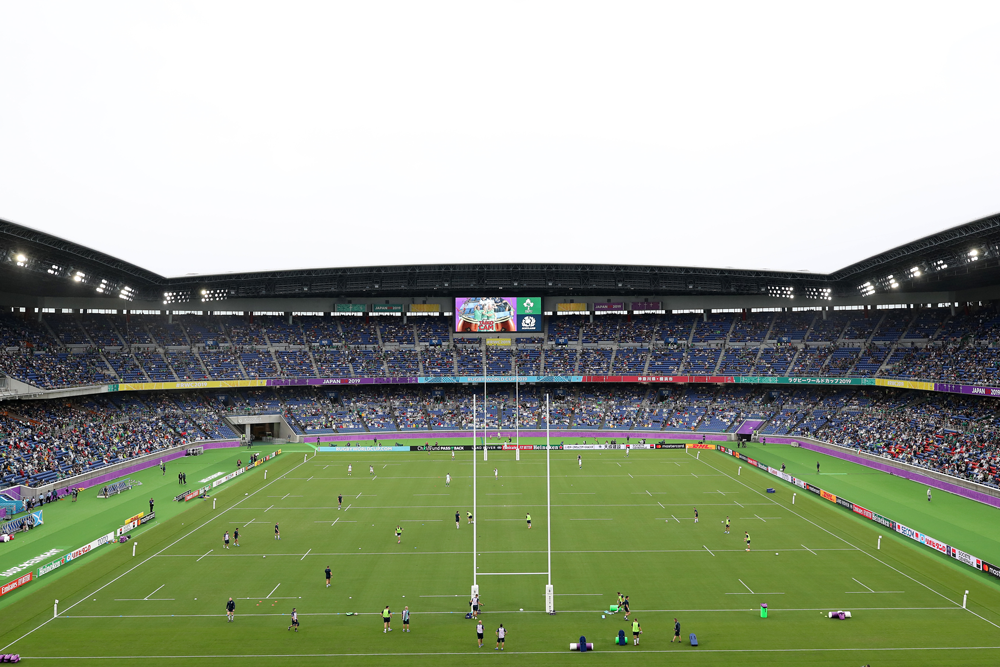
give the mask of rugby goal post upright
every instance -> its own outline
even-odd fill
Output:
[[[476,396],[474,391],[473,398],[473,482],[473,518],[478,517],[476,506],[476,438]],[[471,588],[471,599],[478,594],[477,575],[477,531],[474,525],[473,532],[473,582]]]
[[[514,361],[515,383],[515,460],[519,462],[519,380],[519,376],[516,355]]]
[[[551,614],[555,613],[554,606],[554,591],[552,583],[551,548],[551,493],[550,470],[550,442],[549,419],[549,396],[547,393],[546,398],[546,467],[547,501],[547,584],[545,590],[545,609],[546,613]]]
[[[484,366],[484,402],[483,406],[484,410],[484,416],[483,433],[484,441],[483,446],[484,458],[484,462],[488,460],[487,445],[489,429],[488,418],[487,386],[487,379],[485,365]]]

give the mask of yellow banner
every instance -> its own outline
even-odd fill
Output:
[[[256,380],[234,380],[212,381],[168,382],[155,382],[123,384],[117,385],[117,391],[140,391],[186,389],[211,389],[257,387],[267,386],[267,381],[262,379]]]
[[[935,383],[929,382],[911,380],[879,379],[876,379],[877,386],[911,389],[927,391],[935,391]]]
[[[409,312],[440,312],[440,304],[411,304],[409,308]]]
[[[512,344],[512,340],[509,338],[486,338],[486,346],[509,346]]]
[[[558,303],[556,310],[559,312],[578,312],[587,311],[587,303]]]
[[[686,449],[702,449],[713,450],[717,447],[715,444],[703,443],[686,443],[685,446]]]

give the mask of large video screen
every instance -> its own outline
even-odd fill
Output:
[[[455,331],[459,333],[490,332],[542,332],[542,305],[540,297],[465,297],[455,299]]]

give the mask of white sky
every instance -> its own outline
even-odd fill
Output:
[[[1000,3],[530,2],[144,2],[7,2],[0,5],[0,217],[79,242],[168,276],[245,270],[440,262],[574,262],[696,265],[830,271],[909,240],[1000,211],[1000,39]]]

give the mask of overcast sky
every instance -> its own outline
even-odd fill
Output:
[[[0,217],[82,243],[167,276],[246,270],[413,263],[574,262],[689,265],[831,271],[904,242],[1000,211],[1000,3],[536,2],[49,2],[0,3]]]

